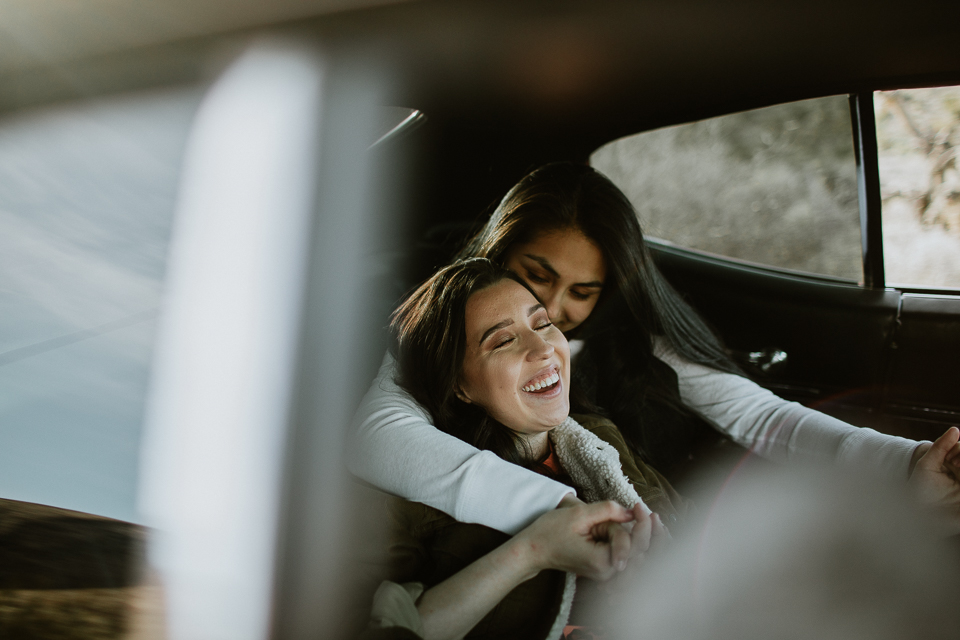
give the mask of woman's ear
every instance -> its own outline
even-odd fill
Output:
[[[468,396],[464,393],[459,384],[457,384],[454,390],[456,397],[463,402],[468,404],[472,404],[472,402]]]

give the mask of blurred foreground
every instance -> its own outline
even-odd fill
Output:
[[[710,509],[701,534],[678,542],[642,575],[636,588],[611,600],[604,616],[612,620],[611,638],[745,640],[765,638],[872,640],[912,638],[957,638],[955,608],[960,594],[956,540],[944,540],[928,514],[921,513],[902,491],[862,476],[843,476],[823,470],[767,470],[763,472],[744,469],[732,476]]]

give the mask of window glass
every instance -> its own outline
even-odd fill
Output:
[[[71,103],[0,117],[0,469],[0,496],[136,521],[135,501],[141,420],[180,164],[190,122],[202,96],[199,89],[181,89]]]
[[[896,284],[960,288],[960,169],[957,157],[960,146],[960,86],[878,92],[874,96],[878,140],[880,180],[881,184],[884,256],[886,282]]]
[[[862,267],[856,173],[848,98],[842,95],[769,107],[651,131],[617,140],[598,149],[590,158],[591,165],[607,175],[628,195],[638,212],[647,234],[682,246],[771,266],[855,280],[861,279]]]

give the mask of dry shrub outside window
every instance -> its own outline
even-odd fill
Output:
[[[881,190],[883,201],[883,233],[886,279],[888,283],[960,288],[960,174],[957,157],[960,146],[960,87],[941,87],[925,89],[876,92],[874,101],[879,145]]]
[[[628,196],[637,209],[647,234],[690,248],[767,265],[859,281],[862,276],[859,217],[855,162],[847,96],[835,96],[764,108],[656,130],[617,140],[598,149],[591,157],[591,165],[610,177]]]

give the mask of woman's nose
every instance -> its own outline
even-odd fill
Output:
[[[549,298],[544,299],[544,305],[551,322],[556,323],[561,320],[562,305],[561,303],[562,297],[559,291],[551,294]]]
[[[534,360],[550,358],[555,351],[555,347],[549,342],[543,339],[539,333],[533,332],[530,347],[528,353],[528,359]]]

